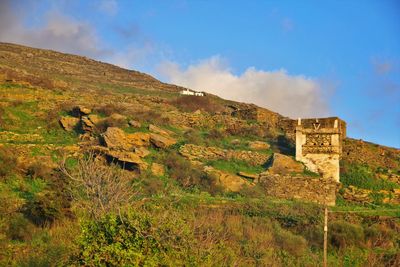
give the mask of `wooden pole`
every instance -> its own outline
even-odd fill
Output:
[[[327,253],[328,229],[328,209],[326,205],[325,207],[324,225],[324,249],[323,253],[324,259],[323,266],[326,267],[327,267]]]

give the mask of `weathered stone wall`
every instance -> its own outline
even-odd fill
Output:
[[[247,120],[254,120],[260,123],[262,123],[266,124],[271,128],[275,128],[278,124],[280,118],[279,114],[266,109],[255,106],[253,106],[243,109],[239,109],[232,112],[232,116],[242,119]]]
[[[270,155],[265,154],[252,151],[238,150],[228,150],[215,147],[207,147],[190,144],[186,144],[181,147],[179,151],[182,155],[190,160],[204,160],[206,161],[222,159],[226,160],[233,159],[242,160],[254,165],[261,165],[268,161]]]
[[[299,199],[326,205],[333,206],[335,205],[336,198],[336,194],[341,184],[331,180],[317,178],[300,176],[280,175],[269,175],[261,175],[258,182],[264,187],[267,195],[280,198],[289,199]]]

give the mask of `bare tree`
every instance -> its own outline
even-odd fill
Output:
[[[76,168],[67,168],[64,160],[60,165],[60,169],[67,178],[71,195],[76,204],[88,212],[91,217],[98,218],[107,213],[120,211],[120,209],[130,203],[135,193],[132,184],[132,180],[127,177],[119,167],[113,164],[108,166],[99,161],[96,157],[95,153],[91,152],[79,160]]]

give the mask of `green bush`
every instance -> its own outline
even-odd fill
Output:
[[[9,175],[13,172],[16,165],[17,160],[17,156],[16,156],[14,151],[9,148],[4,147],[0,147],[0,177],[5,177]]]
[[[80,249],[79,254],[75,256],[74,263],[87,266],[167,266],[176,265],[181,266],[183,262],[190,263],[190,239],[184,223],[176,220],[176,218],[171,218],[172,223],[165,221],[162,223],[158,222],[146,214],[138,211],[132,211],[119,216],[110,214],[105,216],[98,220],[86,221],[82,226],[81,234],[78,239],[78,245]]]
[[[304,254],[304,253],[307,249],[307,242],[302,236],[296,235],[289,231],[281,228],[277,225],[274,230],[275,241],[278,247],[288,252],[294,256],[298,257]]]
[[[382,190],[391,190],[400,186],[395,183],[374,177],[373,171],[368,166],[362,165],[350,164],[346,165],[346,163],[344,167],[344,172],[342,173],[340,178],[341,182],[344,186],[348,186],[352,185],[362,189],[377,190],[377,191]]]
[[[359,225],[352,224],[341,220],[337,220],[339,221],[335,221],[329,225],[329,236],[330,244],[338,248],[344,248],[354,246],[361,246],[364,241],[364,232],[363,228]]]
[[[20,213],[16,213],[16,214],[12,216],[9,222],[7,231],[7,235],[11,240],[26,241],[30,239],[32,234],[33,228],[34,226],[30,223],[28,219],[27,219]]]

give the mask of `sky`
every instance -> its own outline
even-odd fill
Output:
[[[351,137],[389,146],[400,148],[400,1],[381,0],[289,1],[192,0],[146,1],[88,0],[0,0],[0,41],[16,43],[87,56],[123,67],[148,73],[163,81],[215,94],[227,99],[256,104],[292,118],[309,118],[331,116],[338,116],[347,122],[347,135]]]

